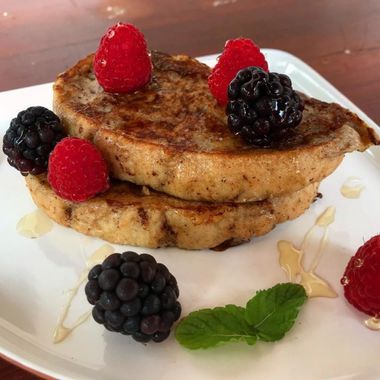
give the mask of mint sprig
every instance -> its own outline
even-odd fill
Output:
[[[254,297],[248,301],[246,308],[233,305],[228,305],[211,309],[203,309],[191,313],[178,324],[175,334],[177,341],[183,346],[190,349],[208,348],[231,341],[243,341],[250,345],[254,345],[258,340],[267,341],[275,341],[281,339],[293,325],[301,307],[307,298],[304,288],[297,284],[288,283],[277,285],[269,289],[258,291]]]

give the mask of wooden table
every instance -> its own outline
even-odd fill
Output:
[[[301,58],[317,70],[377,122],[380,122],[380,110],[378,97],[380,92],[380,0],[374,0],[172,0],[32,0],[2,0],[0,6],[0,91],[53,81],[58,73],[69,67],[79,59],[96,49],[101,36],[109,26],[119,21],[134,23],[143,31],[151,48],[172,53],[184,53],[196,56],[219,52],[227,39],[242,36],[249,37],[262,47],[286,50]],[[35,379],[36,377],[5,362],[0,359],[0,378],[15,379]]]

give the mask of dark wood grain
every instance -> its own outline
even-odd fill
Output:
[[[0,379],[19,380],[36,380],[41,379],[41,378],[14,365],[2,359],[0,359]]]
[[[0,0],[0,91],[52,81],[56,75],[96,48],[100,37],[109,26],[119,21],[133,22],[145,33],[150,48],[175,53],[185,53],[196,56],[219,52],[227,39],[240,36],[252,37],[260,46],[285,50],[296,55],[316,69],[376,121],[380,123],[380,108],[377,103],[380,89],[380,0],[254,0],[197,0],[189,1],[167,0],[108,0],[104,1],[86,0]],[[33,379],[34,377],[0,360],[0,378],[15,379]]]
[[[135,23],[145,33],[150,47],[173,53],[181,52],[197,56],[221,51],[226,39],[242,35],[253,38],[260,46],[286,50],[298,56],[315,68],[376,121],[380,122],[380,110],[376,96],[380,89],[380,0],[320,0],[316,1],[290,0],[202,0],[189,1],[163,0],[159,2],[144,0],[110,0],[104,1],[82,0],[36,0],[29,2],[22,0],[2,0],[0,12],[0,91],[54,80],[55,76],[87,53],[96,49],[100,37],[107,27],[120,20]]]
[[[54,80],[55,76],[87,53],[96,49],[100,37],[107,27],[120,20],[134,23],[140,27],[147,37],[150,47],[173,53],[181,52],[197,56],[221,51],[226,39],[242,35],[253,38],[261,46],[286,50],[298,56],[315,68],[376,121],[380,122],[380,110],[376,96],[380,88],[380,0],[320,0],[316,1],[292,0],[205,0],[189,1],[163,0],[159,2],[144,0],[110,0],[104,1],[82,0],[36,0],[32,2],[21,0],[2,0],[0,12],[0,91]]]

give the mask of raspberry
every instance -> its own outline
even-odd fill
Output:
[[[227,93],[227,89],[229,84],[234,78],[239,70],[251,66],[261,67],[263,70],[268,71],[268,64],[265,59],[259,48],[252,40],[244,38],[240,38],[232,40],[228,40],[225,45],[224,49],[208,80],[208,84],[211,92],[220,104],[224,105],[228,102]]]
[[[67,137],[60,141],[50,155],[48,167],[48,181],[56,193],[61,197],[67,200],[79,202],[84,201],[109,188],[108,170],[105,162],[101,154],[95,146],[87,140],[71,137]]]
[[[99,83],[105,91],[109,92],[130,93],[144,86],[150,80],[152,69],[151,61],[144,36],[137,28],[130,24],[118,23],[110,28],[102,38],[94,59],[94,72]]]
[[[360,247],[354,256],[350,260],[346,268],[344,275],[340,281],[344,287],[344,294],[349,303],[350,303],[359,310],[373,317],[380,317],[380,234],[373,237]]]

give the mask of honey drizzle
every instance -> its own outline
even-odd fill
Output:
[[[80,276],[76,284],[73,288],[69,290],[69,295],[67,300],[58,319],[58,321],[53,334],[53,343],[59,343],[66,339],[71,333],[74,330],[82,324],[88,319],[91,314],[91,311],[88,311],[79,316],[75,323],[70,327],[65,326],[64,323],[67,317],[72,303],[74,299],[77,294],[80,287],[85,281],[91,268],[95,265],[100,264],[108,256],[114,252],[113,247],[107,244],[104,244],[91,255],[86,261],[86,267]]]
[[[309,297],[326,297],[330,298],[337,297],[336,293],[327,282],[317,275],[315,271],[319,264],[323,254],[323,250],[327,242],[328,236],[328,226],[333,223],[335,218],[335,207],[328,207],[317,219],[313,226],[309,229],[305,235],[301,245],[301,249],[297,249],[291,242],[283,240],[278,242],[278,249],[280,254],[279,259],[280,265],[287,275],[290,282],[298,282],[304,286],[305,290]],[[309,270],[305,270],[302,262],[309,240],[318,227],[323,228],[323,236],[319,243],[318,249],[315,255]]]

